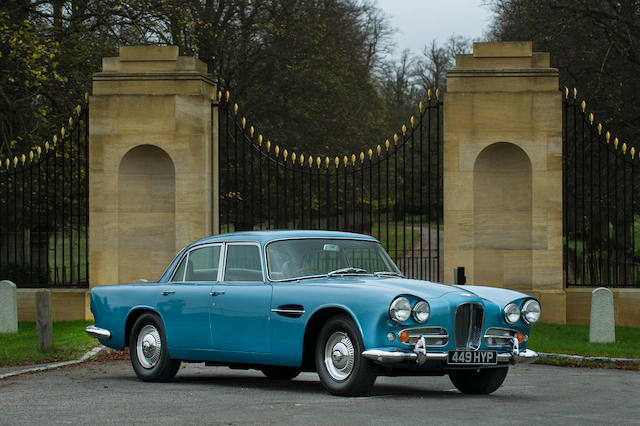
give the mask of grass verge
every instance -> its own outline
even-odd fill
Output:
[[[571,324],[563,325],[539,323],[533,327],[527,347],[539,352],[560,354],[579,355],[587,357],[632,358],[640,358],[640,328],[615,326],[616,338],[616,343],[589,343],[589,325],[579,325]],[[576,363],[569,361],[548,360],[540,362],[563,365],[576,365]],[[598,366],[598,363],[590,363],[586,366]]]
[[[47,351],[39,351],[37,347],[38,338],[35,322],[18,322],[18,334],[0,334],[0,366],[4,367],[9,366],[28,365],[67,360],[78,358],[96,345],[96,340],[88,336],[84,331],[85,327],[93,323],[92,321],[64,321],[53,323],[53,348]]]

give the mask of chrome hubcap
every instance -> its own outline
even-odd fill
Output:
[[[144,368],[149,369],[153,368],[159,361],[162,346],[159,332],[153,325],[147,324],[141,330],[137,339],[136,349],[137,357],[140,363]]]
[[[340,381],[347,379],[352,372],[355,360],[355,352],[353,344],[348,336],[343,332],[334,332],[329,338],[325,346],[325,352],[324,362],[328,372],[333,379]]]

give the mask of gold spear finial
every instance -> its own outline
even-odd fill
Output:
[[[44,147],[45,145],[45,152],[48,152],[49,148],[50,148],[49,143],[50,142],[46,141]]]
[[[428,89],[427,94],[428,100],[431,100],[432,94],[432,90],[430,89]]]
[[[600,122],[597,127],[598,133],[600,135],[601,135],[602,129],[602,125]]]
[[[568,99],[569,95],[569,91],[568,87],[565,86],[564,89],[565,99]]]
[[[255,130],[253,126],[250,126],[250,136],[253,137],[254,133]]]
[[[630,151],[630,152],[632,159],[634,158],[635,154],[635,149],[633,146]]]
[[[313,164],[313,156],[309,156],[308,161],[309,167],[311,168]]]
[[[385,147],[387,151],[388,151],[390,147],[390,143],[388,139],[386,139],[385,143]]]
[[[57,139],[58,141],[57,135],[54,135],[52,139],[54,147],[57,143]]]
[[[30,151],[29,156],[30,162],[34,162],[33,161],[34,154],[33,151]]]
[[[586,101],[583,100],[581,104],[582,113],[583,112],[585,112],[586,108]]]
[[[614,140],[614,144],[616,150],[618,147],[619,141],[617,137]]]
[[[606,138],[607,143],[609,143],[610,139],[610,133],[611,132],[607,131],[605,136]]]
[[[422,114],[424,107],[424,105],[422,101],[420,101],[419,104],[419,110]]]
[[[225,91],[225,99],[228,103],[228,101],[230,97],[230,93],[229,91]]]
[[[279,146],[277,144],[275,147],[275,151],[274,149],[276,157],[278,157],[280,150]]]
[[[60,131],[61,137],[63,139],[65,135],[65,129],[63,126]]]
[[[295,166],[297,156],[295,152],[294,151],[291,155],[292,162]]]
[[[372,149],[369,149],[368,152],[369,160],[371,160],[373,155],[373,153]]]
[[[346,155],[343,157],[343,161],[344,167],[347,167],[348,163],[348,158]]]
[[[217,96],[217,101],[220,102],[222,98],[222,92],[219,90],[218,89]]]
[[[39,145],[36,149],[37,155],[40,156],[42,151],[41,147]]]
[[[438,89],[436,89],[435,93],[436,99],[439,99],[440,95],[440,90]]]
[[[406,125],[403,124],[401,130],[402,130],[402,134],[405,135],[406,135],[406,131],[407,129]]]
[[[78,105],[76,107],[76,114],[79,115],[80,115],[81,111],[81,107],[82,106]]]
[[[594,115],[595,114],[591,113],[589,115],[589,120],[591,125],[593,125],[594,119]]]
[[[330,160],[328,156],[326,156],[325,159],[325,164],[326,168],[328,168],[330,163]]]
[[[242,128],[244,129],[246,126],[246,118],[244,117],[242,117],[241,124]]]
[[[6,167],[8,169],[10,165],[10,161],[8,157],[5,161]]]
[[[14,156],[13,163],[14,168],[16,168],[18,163],[18,159],[17,156]]]
[[[260,133],[258,136],[258,145],[260,146],[262,145],[263,137]]]
[[[398,140],[398,135],[396,134],[393,135],[394,144],[398,145],[397,144]]]
[[[576,99],[577,97],[577,92],[578,94],[577,88],[574,87],[573,90],[573,98]]]
[[[26,160],[26,157],[23,153],[20,158],[20,160],[22,164],[23,165],[24,165]]]
[[[626,143],[623,143],[622,148],[623,154],[626,154],[627,147]]]
[[[376,152],[379,158],[381,155],[381,146],[379,145],[377,145],[376,150]]]
[[[300,157],[300,165],[303,166],[304,166],[305,161],[305,157],[304,154],[301,154]]]
[[[236,114],[237,116],[238,110],[238,105],[239,104],[235,103],[233,108],[235,116]]]
[[[68,121],[69,127],[70,128],[71,128],[73,124],[73,120],[72,117],[69,117]]]
[[[267,150],[269,152],[270,152],[271,144],[270,140],[268,140],[266,144]]]
[[[359,156],[361,163],[363,162],[365,157],[364,152],[361,152]]]
[[[356,156],[357,155],[353,154],[351,156],[351,161],[352,165],[355,165],[356,161]]]
[[[415,120],[414,116],[411,116],[410,119],[410,123],[412,128],[415,127]]]
[[[335,168],[338,169],[340,162],[339,158],[336,156],[334,161],[335,165]]]
[[[320,168],[322,161],[320,158],[320,156],[316,157],[316,162],[317,168]]]
[[[287,149],[284,149],[283,153],[283,157],[285,162],[287,161],[288,153]]]

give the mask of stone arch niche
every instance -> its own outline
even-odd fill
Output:
[[[473,231],[475,284],[498,285],[515,289],[530,289],[532,281],[532,234],[532,168],[530,159],[522,149],[511,143],[501,142],[490,145],[481,151],[475,161],[473,173]]]
[[[175,243],[176,239],[175,196],[176,180],[174,163],[166,152],[160,148],[150,145],[140,145],[127,152],[120,162],[118,173],[118,278],[119,282],[130,282],[141,278],[152,280],[159,278],[158,271],[162,271],[175,255],[176,250]]]

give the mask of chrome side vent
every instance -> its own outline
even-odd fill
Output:
[[[441,327],[420,327],[416,328],[411,328],[400,331],[409,333],[409,340],[402,343],[409,345],[414,345],[421,337],[425,337],[425,346],[433,346],[437,347],[446,346],[449,341],[449,336],[447,330]]]
[[[482,340],[482,329],[484,314],[484,306],[478,303],[466,303],[458,306],[456,310],[454,322],[454,342],[457,349],[466,350],[475,350],[479,348]]]

